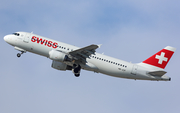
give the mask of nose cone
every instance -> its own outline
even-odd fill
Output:
[[[6,36],[8,35],[4,36],[4,39],[7,43],[8,41],[8,36]]]

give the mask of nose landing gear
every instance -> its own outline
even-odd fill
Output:
[[[22,54],[26,52],[22,51],[20,52],[22,53],[18,53],[17,56],[18,58],[21,57]]]
[[[17,57],[20,57],[22,55],[19,53],[18,52]]]

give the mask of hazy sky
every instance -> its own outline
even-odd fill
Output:
[[[64,0],[51,0],[47,1],[41,0],[0,0],[0,37],[1,35],[0,48],[1,52],[0,65],[1,70],[0,77],[0,113],[87,113],[172,113],[178,113],[180,110],[180,75],[178,71],[180,62],[179,58],[180,54],[179,50],[180,48],[180,0],[115,0]],[[130,62],[135,63],[141,62],[166,46],[172,46],[177,48],[177,50],[166,68],[167,74],[173,79],[169,82],[165,82],[133,80],[117,78],[82,70],[80,78],[76,78],[71,71],[59,71],[50,67],[52,62],[50,59],[30,53],[23,54],[20,59],[15,56],[19,52],[2,40],[5,35],[18,31],[33,32],[36,34],[81,47],[87,46],[93,44],[104,44],[96,51],[104,54]]]

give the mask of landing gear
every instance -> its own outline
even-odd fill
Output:
[[[72,71],[76,77],[79,77],[80,75],[81,66],[78,64],[73,64],[73,68]]]
[[[23,50],[22,52],[17,54],[17,56],[18,58],[22,56],[21,55],[25,52]]]
[[[22,55],[19,53],[18,52],[17,57],[20,57]]]
[[[79,74],[73,74],[77,77],[79,77],[81,75]]]

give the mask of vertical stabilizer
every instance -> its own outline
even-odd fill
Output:
[[[166,47],[160,51],[155,54],[144,61],[142,63],[150,65],[164,69],[174,53],[176,49],[176,48],[169,46]]]

